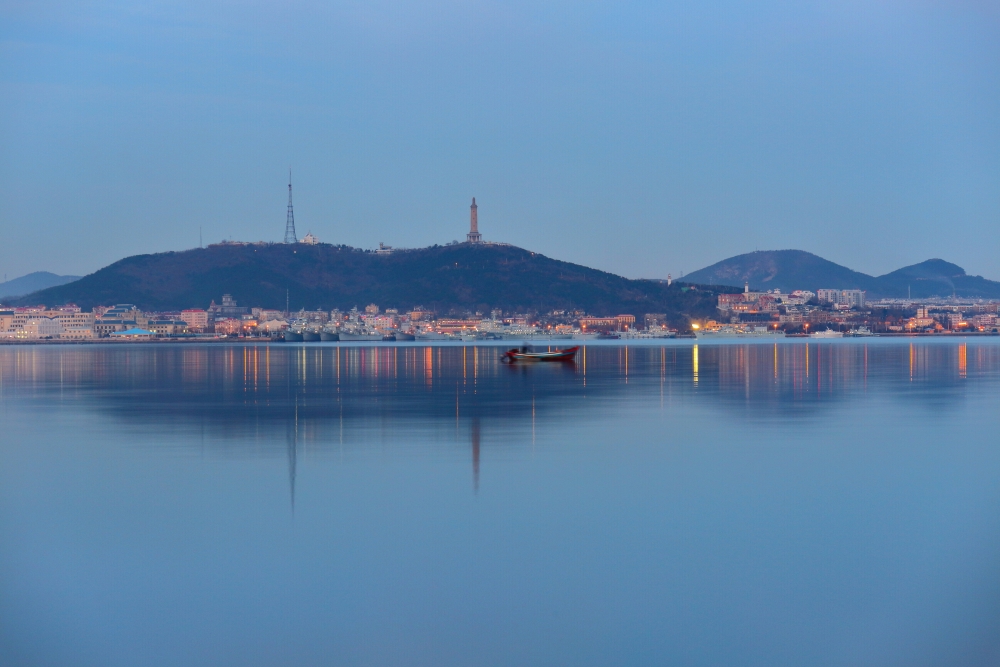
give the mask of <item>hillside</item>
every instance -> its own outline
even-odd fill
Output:
[[[779,289],[784,292],[800,289],[834,288],[843,289],[869,289],[871,276],[853,271],[808,252],[797,250],[779,250],[775,251],[761,251],[735,256],[684,276],[685,281],[710,285],[717,284],[742,286],[748,281],[752,289],[760,290]]]
[[[634,280],[558,260],[512,246],[460,244],[397,252],[383,255],[342,246],[273,244],[269,245],[217,245],[202,249],[128,257],[70,284],[43,290],[17,300],[13,304],[73,302],[86,309],[102,304],[133,303],[145,310],[174,310],[205,307],[228,292],[241,304],[285,309],[286,288],[291,309],[346,308],[374,303],[406,310],[420,304],[446,314],[451,309],[487,312],[494,307],[510,312],[580,309],[596,315],[666,313],[673,322],[683,323],[687,317],[713,315],[717,290],[688,288],[677,284],[669,287],[660,281]]]
[[[1000,282],[988,280],[980,276],[970,276],[959,266],[937,258],[902,268],[882,276],[875,277],[849,269],[808,252],[797,250],[780,250],[776,251],[760,251],[732,257],[685,276],[686,281],[711,285],[716,284],[742,285],[747,281],[754,290],[778,289],[785,292],[797,289],[867,289],[869,298],[904,298],[908,296],[919,298],[954,295],[973,298],[1000,298]]]
[[[69,283],[77,280],[81,277],[68,275],[62,276],[40,270],[0,284],[0,298],[9,297],[19,297],[40,290]]]

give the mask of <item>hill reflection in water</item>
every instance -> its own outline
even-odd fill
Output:
[[[50,400],[80,401],[119,419],[169,428],[206,427],[223,437],[244,437],[295,420],[316,430],[382,420],[411,424],[469,419],[510,423],[553,412],[580,419],[592,418],[625,404],[669,401],[710,402],[731,411],[743,406],[760,419],[815,415],[858,394],[880,394],[942,407],[961,399],[970,383],[995,383],[1000,375],[1000,347],[994,344],[875,342],[800,343],[731,345],[593,346],[582,348],[576,363],[501,364],[502,346],[439,347],[251,346],[123,346],[64,348],[23,347],[0,350],[0,378],[8,389]]]
[[[970,384],[996,384],[1000,378],[1000,346],[989,344],[905,344],[896,341],[710,345],[600,345],[584,347],[574,363],[508,365],[500,361],[504,346],[186,346],[31,347],[0,350],[0,374],[7,389],[40,400],[79,403],[139,432],[198,434],[187,442],[193,447],[209,446],[239,457],[286,450],[292,464],[299,445],[351,447],[374,441],[396,447],[425,447],[464,441],[472,450],[476,471],[484,431],[492,442],[515,447],[526,442],[539,419],[582,422],[605,419],[624,410],[654,407],[710,407],[717,417],[766,422],[815,421],[852,399],[878,396],[889,401],[920,402],[929,410],[942,410],[961,401]]]
[[[995,565],[1000,552],[1000,453],[995,444],[1000,377],[1000,340],[958,338],[738,344],[588,345],[574,364],[503,365],[498,346],[204,345],[0,346],[0,643],[11,664],[157,665],[512,664],[912,665],[994,665],[1000,655],[1000,582]]]

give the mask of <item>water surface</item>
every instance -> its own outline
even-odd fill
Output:
[[[211,345],[23,346],[0,347],[0,655],[11,665],[994,665],[1000,663],[1000,346],[992,338],[942,341],[879,340],[715,345],[589,345],[576,363],[507,367],[490,346]]]

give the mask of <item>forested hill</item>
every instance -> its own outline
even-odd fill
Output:
[[[494,307],[510,312],[580,309],[595,315],[665,313],[673,321],[713,315],[719,291],[735,291],[717,287],[704,289],[649,280],[631,280],[612,274],[555,259],[512,246],[462,244],[382,254],[326,244],[217,245],[202,249],[128,257],[72,283],[40,291],[14,301],[14,305],[36,303],[57,304],[73,302],[88,310],[95,305],[132,303],[147,311],[204,308],[228,292],[242,305],[284,309],[287,293],[291,309],[347,308],[369,304],[406,309],[421,305],[443,313],[466,310],[487,312]]]
[[[890,273],[877,277],[855,271],[808,252],[797,250],[779,250],[754,252],[732,257],[687,275],[684,280],[698,283],[711,284],[742,285],[746,282],[755,290],[779,289],[784,292],[800,289],[866,289],[869,298],[903,298],[910,296],[916,298],[956,296],[974,298],[1000,298],[1000,283],[978,276],[968,275],[962,267],[940,259],[933,259],[899,269]]]

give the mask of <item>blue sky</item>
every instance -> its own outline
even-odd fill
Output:
[[[476,196],[483,236],[632,277],[674,276],[753,249],[802,248],[862,271],[876,274],[939,256],[992,279],[1000,277],[1000,7],[984,2],[855,1],[659,2],[220,2],[41,2],[0,4],[0,272],[12,277],[36,270],[85,274],[127,255],[195,247],[201,227],[205,239],[282,240],[289,165],[294,171],[297,230],[334,243],[415,247],[465,238],[470,198]]]

